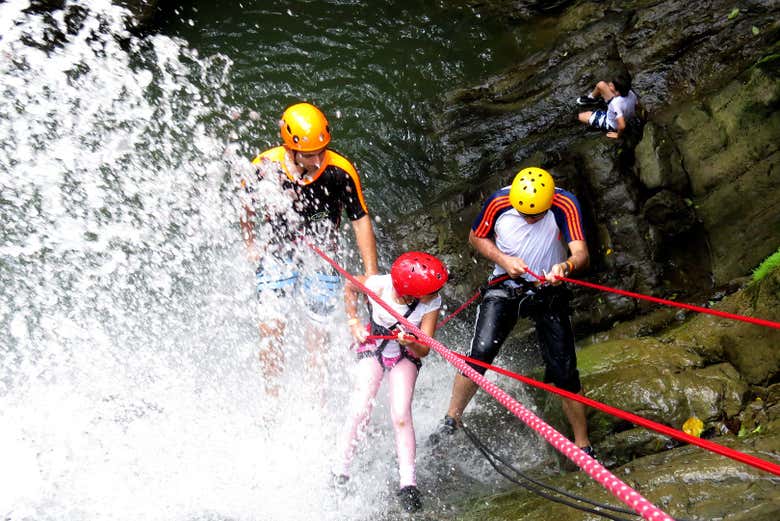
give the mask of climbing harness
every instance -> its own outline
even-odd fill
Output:
[[[358,351],[357,356],[358,360],[371,357],[376,357],[382,367],[386,371],[391,370],[401,359],[406,358],[412,362],[417,367],[418,371],[422,368],[422,363],[420,359],[411,355],[403,345],[399,345],[400,349],[400,355],[390,358],[384,357],[384,349],[391,340],[397,340],[398,336],[398,321],[389,327],[384,327],[376,324],[372,318],[370,320],[370,335],[366,336],[366,340],[363,345],[371,341],[381,340],[380,344],[373,349],[369,349]],[[412,314],[419,304],[419,300],[415,299],[408,307],[403,316],[405,320]],[[373,316],[370,301],[368,303],[369,313],[369,317]]]

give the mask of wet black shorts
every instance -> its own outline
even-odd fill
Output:
[[[557,387],[576,393],[582,389],[577,368],[573,330],[571,325],[569,308],[570,294],[569,290],[563,286],[546,286],[531,290],[531,294],[520,288],[515,290],[502,283],[486,290],[479,305],[474,335],[468,356],[490,364],[498,354],[502,345],[515,325],[519,317],[529,318],[534,321],[537,336],[545,366],[544,382],[553,382]],[[477,372],[483,375],[487,369],[472,365]]]

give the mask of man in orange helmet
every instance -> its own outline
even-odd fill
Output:
[[[261,302],[260,333],[263,341],[260,354],[260,360],[267,378],[265,387],[270,394],[279,393],[276,380],[283,367],[284,353],[279,345],[290,312],[269,303],[273,300],[291,302],[290,296],[298,294],[306,304],[309,320],[323,325],[331,320],[341,295],[340,278],[323,263],[314,273],[302,274],[300,264],[294,260],[306,246],[296,241],[306,236],[323,249],[333,251],[337,248],[339,227],[345,211],[352,224],[357,246],[367,275],[378,273],[375,235],[356,170],[347,159],[327,148],[331,138],[330,127],[324,114],[316,107],[308,103],[296,103],[285,110],[279,123],[283,144],[261,153],[252,162],[257,168],[256,176],[244,182],[247,196],[243,201],[244,211],[241,221],[243,237],[251,259],[258,263],[257,288]],[[321,328],[307,327],[304,340],[313,356],[323,346],[326,338]],[[270,186],[274,195],[282,194],[283,205],[275,205],[261,200]],[[258,238],[258,226],[263,226],[266,233]],[[272,185],[261,186],[264,180]]]

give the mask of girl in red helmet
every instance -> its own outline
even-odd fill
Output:
[[[355,385],[350,401],[349,416],[339,441],[338,453],[341,458],[333,473],[338,484],[345,484],[349,478],[349,467],[354,455],[360,435],[365,431],[374,401],[383,377],[387,375],[391,415],[394,427],[400,479],[398,496],[403,508],[409,512],[421,509],[420,493],[416,486],[415,469],[416,444],[411,410],[412,398],[419,369],[422,365],[420,359],[428,354],[429,347],[415,341],[415,337],[404,334],[398,320],[370,298],[368,302],[370,314],[369,324],[364,326],[357,317],[357,288],[349,284],[345,288],[346,308],[351,332],[358,344],[357,354],[358,364]],[[399,314],[418,327],[428,335],[433,336],[441,302],[439,291],[448,280],[448,274],[443,262],[424,252],[407,252],[398,257],[393,264],[389,275],[377,275],[357,278]],[[389,336],[398,335],[397,340],[367,340],[369,334],[373,336]]]

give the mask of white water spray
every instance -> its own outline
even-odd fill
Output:
[[[342,323],[331,324],[326,389],[308,373],[300,332],[308,319],[304,311],[289,316],[286,370],[280,399],[267,399],[259,369],[253,267],[246,259],[238,225],[237,176],[252,171],[233,143],[236,120],[245,111],[227,106],[232,64],[224,56],[200,57],[181,40],[158,36],[139,39],[125,30],[126,12],[104,0],[71,3],[49,14],[25,14],[29,1],[11,0],[0,4],[0,275],[0,518],[9,520],[196,519],[373,519],[397,508],[392,494],[397,482],[392,434],[382,389],[369,434],[355,462],[352,496],[337,501],[327,483],[350,376],[347,330]],[[419,441],[431,431],[445,410],[452,373],[428,362],[418,384],[415,413]],[[271,189],[261,191],[265,205],[277,207],[289,203]],[[314,271],[320,261],[306,254],[304,265]]]
[[[322,519],[327,497],[328,435],[321,435],[323,410],[299,404],[291,393],[276,404],[276,423],[267,423],[273,412],[265,398],[258,364],[252,265],[245,259],[237,223],[238,209],[231,171],[247,165],[226,146],[231,110],[222,100],[229,87],[231,61],[221,56],[201,58],[178,40],[160,36],[139,39],[125,31],[126,12],[104,1],[71,4],[48,15],[23,13],[29,2],[0,3],[0,210],[4,227],[0,235],[0,271],[3,279],[0,315],[0,515],[4,519]]]

